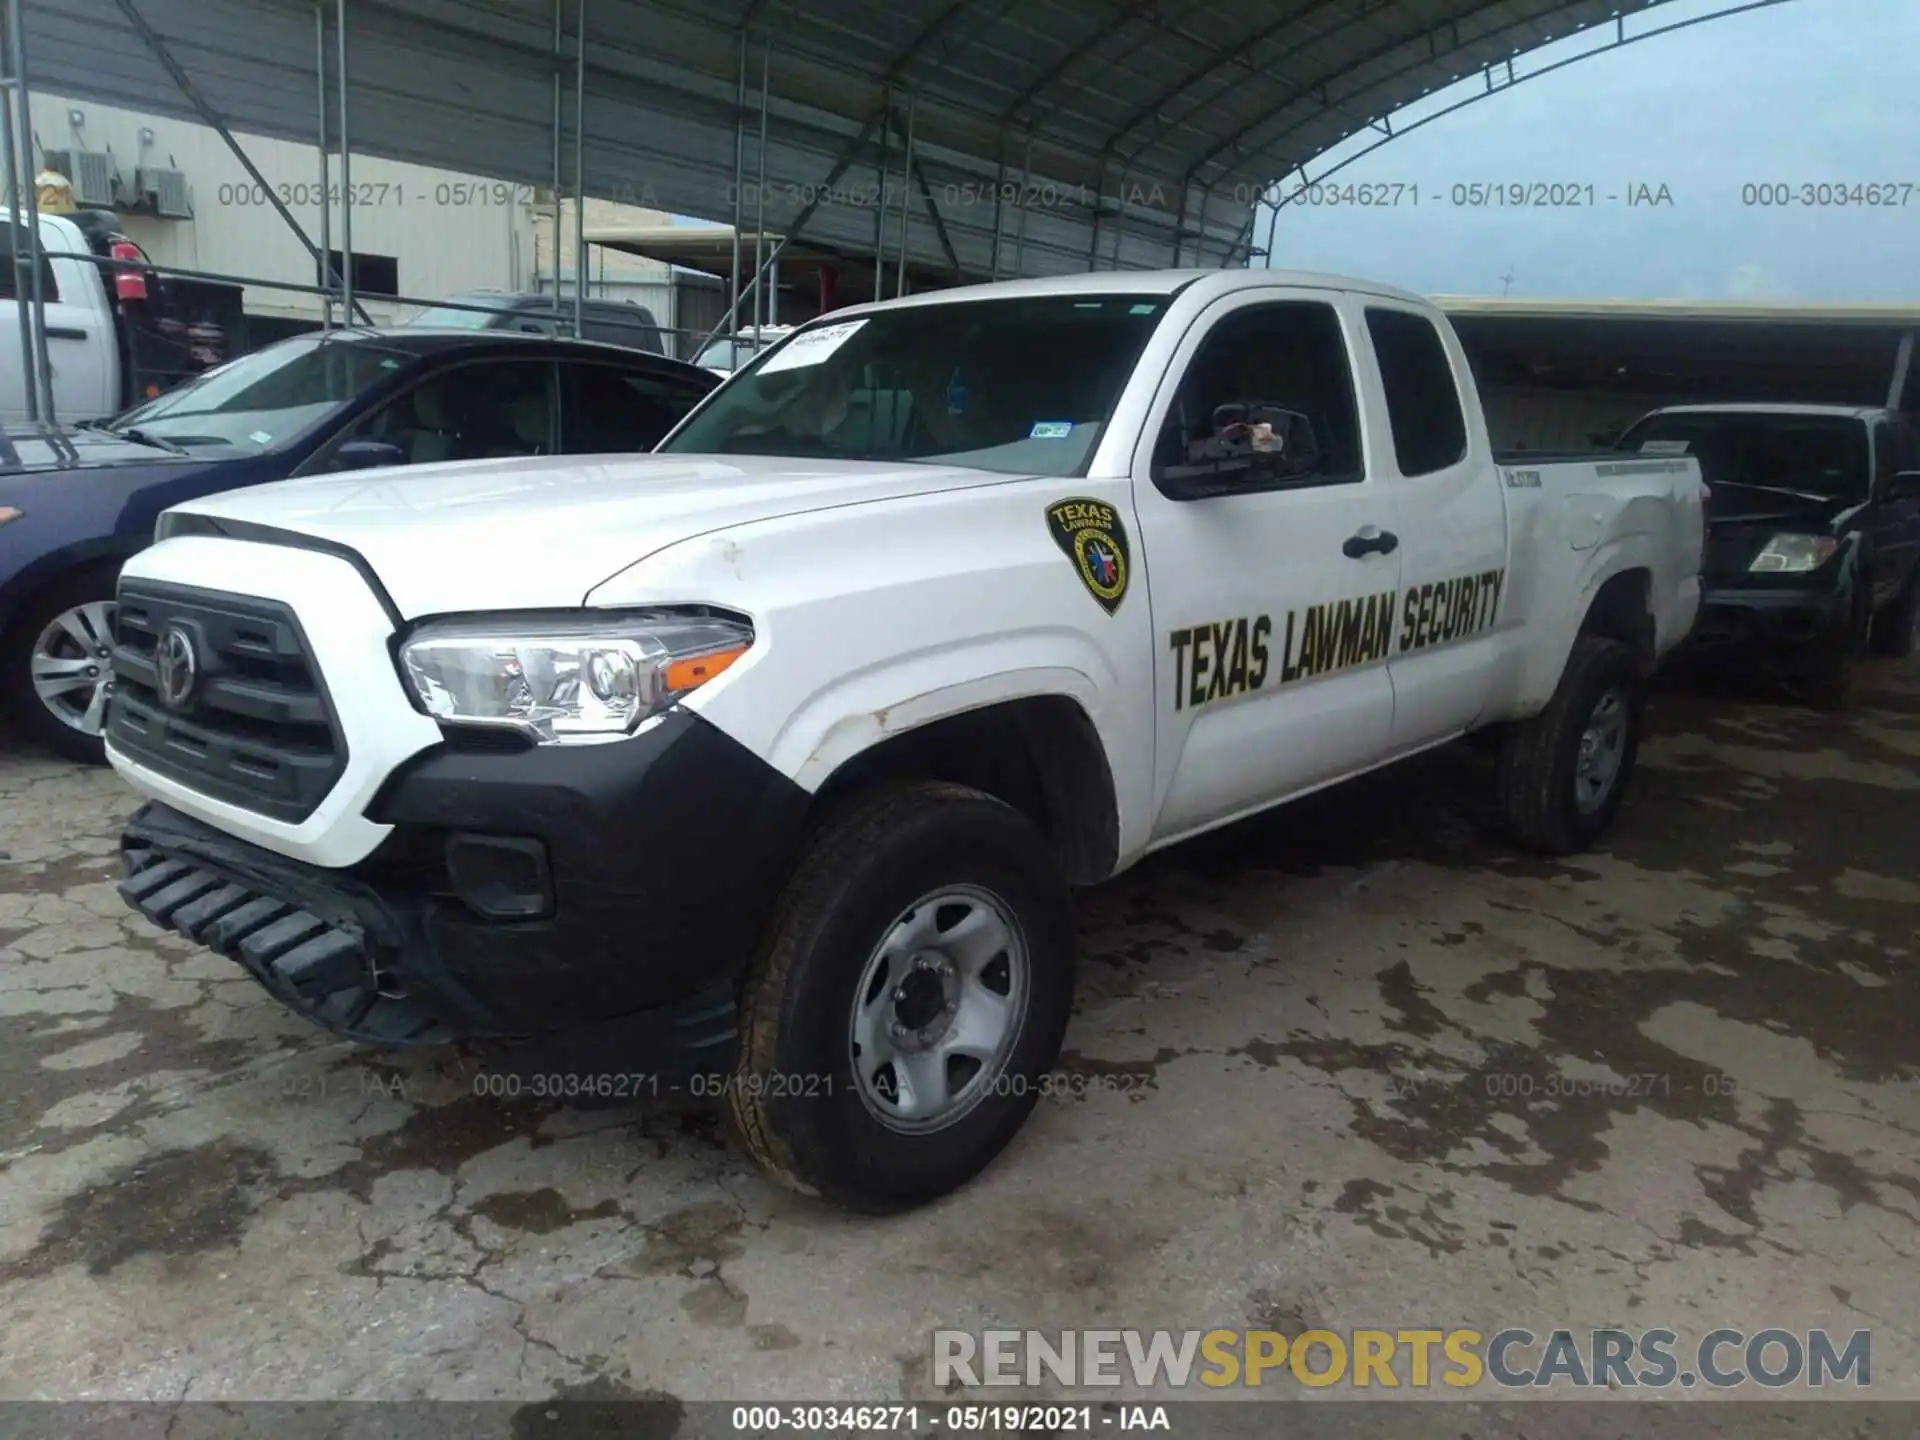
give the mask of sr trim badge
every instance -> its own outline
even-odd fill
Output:
[[[1131,558],[1126,532],[1114,506],[1082,496],[1053,502],[1047,509],[1048,528],[1055,541],[1073,562],[1087,590],[1109,615],[1115,613],[1124,599],[1129,584]]]

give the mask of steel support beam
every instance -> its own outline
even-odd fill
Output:
[[[852,167],[867,144],[883,112],[875,111],[864,121],[861,129],[843,150],[842,154],[810,200],[786,228],[786,232],[772,249],[768,259],[769,268],[774,267],[783,249],[799,237],[832,190]],[[732,304],[702,342],[702,348],[733,324],[742,297],[736,297]],[[757,273],[752,282],[756,288],[761,281]]]
[[[45,319],[46,300],[37,196],[34,133],[24,25],[24,0],[11,0],[9,21],[10,91],[17,100],[17,181],[23,201],[19,212],[25,225],[30,286],[15,291],[18,305],[31,305],[31,359],[28,372],[34,377],[38,406],[34,417],[49,424],[58,422]]]
[[[1902,333],[1898,346],[1893,372],[1890,381],[1886,406],[1889,410],[1901,411],[1911,369],[1915,339],[1915,330],[1909,329]]]
[[[339,116],[340,168],[342,179],[341,225],[341,288],[343,309],[350,317],[355,311],[353,272],[354,258],[352,219],[353,200],[351,174],[352,148],[349,103],[349,43],[347,17],[347,0],[336,0],[337,83]]]
[[[562,158],[563,146],[564,54],[563,0],[553,0],[551,49],[550,60],[552,75],[550,146],[551,155],[552,245],[553,292],[552,306],[556,329],[562,312],[561,261],[563,227],[563,206],[561,196],[563,180]]]
[[[741,302],[742,229],[744,220],[744,157],[749,34],[744,24],[739,31],[735,105],[735,135],[732,189],[733,199],[729,316],[736,316]],[[734,357],[737,365],[737,351]]]
[[[765,269],[765,214],[769,99],[772,41],[770,36],[763,35],[758,138],[754,253],[756,282],[753,311],[756,354],[761,340],[764,288],[757,282]]]
[[[20,150],[16,142],[12,65],[0,66],[0,146],[7,179],[5,200],[9,225],[15,224],[17,217],[24,219],[24,199],[20,179]],[[28,420],[39,420],[39,390],[31,304],[16,300],[15,310],[22,355],[23,394]],[[34,263],[32,249],[18,226],[11,235],[11,262],[14,272],[14,296],[23,298],[31,295],[30,270]],[[11,53],[5,35],[0,33],[0,47]]]
[[[321,320],[323,333],[332,329],[333,303],[331,296],[334,274],[328,256],[331,246],[330,161],[330,132],[328,123],[325,0],[314,5],[316,60],[316,108],[320,222],[319,252],[316,257],[316,278],[319,285],[329,292],[321,302]]]
[[[583,335],[585,294],[587,272],[584,215],[584,112],[586,88],[586,0],[577,0],[574,148],[574,336],[579,339]]]
[[[896,297],[906,294],[911,193],[917,169],[914,146],[915,142],[916,93],[908,92],[904,134],[905,142],[899,227],[898,254],[894,292]]]

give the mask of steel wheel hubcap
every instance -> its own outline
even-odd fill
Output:
[[[1001,897],[972,886],[954,886],[924,895],[895,919],[867,962],[854,995],[849,1035],[850,1056],[857,1089],[870,1113],[890,1128],[905,1133],[926,1133],[953,1124],[991,1093],[1023,1028],[1030,986],[1028,950],[1019,923]]]
[[[30,657],[31,677],[36,692],[45,708],[68,727],[90,736],[100,736],[112,687],[111,655],[114,602],[98,601],[74,607],[53,618],[37,637]]]
[[[1628,724],[1628,707],[1624,695],[1618,689],[1609,689],[1595,702],[1580,740],[1575,775],[1576,802],[1583,813],[1589,813],[1600,807],[1612,792],[1623,766]]]

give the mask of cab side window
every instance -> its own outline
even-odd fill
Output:
[[[1366,312],[1367,326],[1382,377],[1397,465],[1402,476],[1411,477],[1433,473],[1459,463],[1467,454],[1467,434],[1464,413],[1454,374],[1438,330],[1428,318],[1408,311],[1369,307]]]
[[[19,274],[18,256],[27,249],[28,234],[24,226],[10,222],[0,222],[0,299],[16,298],[16,290],[23,283],[30,288],[31,279]],[[50,261],[42,253],[38,267],[42,297],[46,303],[54,303],[60,298]],[[31,298],[31,288],[19,292],[18,299],[27,300]]]
[[[601,454],[650,451],[711,387],[681,378],[605,364],[574,364],[566,366],[573,407],[566,428],[565,451],[574,454]]]
[[[1153,464],[1155,476],[1205,454],[1209,443],[1236,428],[1244,430],[1246,417],[1288,412],[1301,418],[1288,437],[1305,461],[1287,473],[1286,488],[1357,483],[1364,479],[1352,367],[1338,317],[1333,307],[1322,302],[1286,302],[1252,305],[1229,313],[1206,335],[1180,383],[1156,441]],[[1249,480],[1248,490],[1276,488],[1274,481]]]
[[[555,454],[556,412],[553,365],[545,361],[502,361],[459,365],[426,379],[356,426],[348,437],[389,441],[405,452],[408,463]]]

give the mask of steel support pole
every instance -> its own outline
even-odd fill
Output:
[[[895,291],[896,297],[905,295],[908,257],[909,211],[915,166],[914,156],[916,95],[910,92],[907,99],[902,197],[901,204]]]
[[[1888,409],[1899,411],[1904,408],[1902,403],[1910,374],[1915,343],[1915,330],[1909,329],[1902,333],[1897,349],[1894,370],[1891,377],[1886,405]]]
[[[989,281],[997,281],[999,277],[1000,255],[1001,251],[1006,170],[1005,137],[1003,133],[999,140],[994,195],[993,232],[990,254]]]
[[[57,421],[45,320],[45,296],[34,155],[34,137],[23,12],[25,0],[12,0],[10,20],[12,61],[11,88],[17,102],[18,181],[23,199],[22,211],[27,232],[27,252],[31,275],[33,373],[38,379],[39,419],[51,425]]]
[[[551,160],[552,237],[551,256],[553,290],[552,309],[557,330],[562,307],[561,275],[562,267],[563,206],[561,196],[563,177],[562,172],[564,65],[563,0],[553,0],[551,57],[552,69],[551,117],[550,138]]]
[[[1102,155],[1094,206],[1094,212],[1090,229],[1090,238],[1087,270],[1092,273],[1097,267],[1097,262],[1104,203],[1104,183],[1106,176],[1107,159]]]
[[[778,327],[779,268],[777,254],[769,258],[768,290],[767,297],[769,326]]]
[[[757,164],[754,256],[756,281],[753,311],[755,350],[757,354],[761,339],[764,288],[759,282],[764,272],[764,257],[766,178],[771,42],[770,36],[763,36]]]
[[[342,184],[341,219],[341,254],[340,275],[343,312],[350,317],[354,310],[352,209],[353,199],[351,176],[351,137],[349,115],[349,78],[347,0],[336,0],[338,110]]]
[[[576,53],[574,146],[574,336],[579,339],[583,335],[585,290],[587,274],[584,216],[584,110],[586,87],[585,41],[586,37],[586,0],[578,0],[575,43]]]
[[[325,249],[317,246],[240,144],[219,114],[209,105],[188,76],[134,5],[133,0],[115,0],[117,6],[148,49],[162,65],[201,120],[218,135],[283,222],[293,233],[319,266],[328,264]]]
[[[769,268],[774,266],[783,250],[800,236],[828,196],[854,165],[880,118],[878,114],[868,116],[821,183],[812,199],[807,202],[786,228],[786,232],[773,247],[768,259]],[[703,348],[734,323],[739,303],[739,296],[708,333],[699,348]],[[761,278],[756,274],[753,284],[758,285]]]
[[[11,62],[0,68],[0,145],[4,145],[4,161],[7,183],[6,190],[7,222],[13,226],[24,213],[20,182],[19,149],[17,145],[13,115],[14,93]],[[39,417],[37,374],[30,305],[17,302],[15,307],[21,348],[24,397],[28,419],[37,421]],[[30,261],[17,227],[11,249],[11,261],[14,271],[14,295],[21,298],[30,294],[30,282],[27,277]],[[5,36],[0,34],[0,48],[10,52]]]
[[[746,99],[749,38],[747,29],[743,26],[739,38],[735,114],[735,141],[734,154],[730,298],[729,315],[731,322],[729,334],[738,334],[738,312],[741,301],[742,229],[744,221],[744,196],[743,191]],[[735,362],[739,359],[736,345]]]
[[[873,301],[883,299],[885,265],[884,242],[886,203],[886,186],[889,176],[893,97],[890,85],[885,91],[883,99],[884,111],[881,122],[879,155],[877,162],[877,188],[875,204]]]
[[[1013,274],[1015,278],[1020,278],[1023,272],[1029,198],[1031,193],[1030,176],[1032,157],[1032,130],[1030,121],[1026,133],[1024,153],[1021,174],[1020,214],[1017,231]]]
[[[317,137],[320,220],[319,254],[317,258],[317,283],[329,292],[322,300],[321,312],[323,332],[331,329],[333,304],[331,296],[333,273],[328,257],[331,246],[331,207],[329,199],[330,173],[330,139],[327,111],[326,26],[324,3],[316,3],[314,8],[316,52]]]

